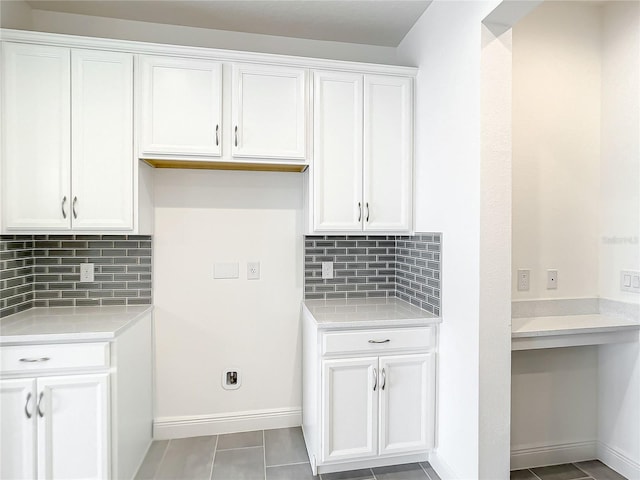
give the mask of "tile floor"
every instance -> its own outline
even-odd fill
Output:
[[[428,463],[419,463],[330,474],[312,475],[300,426],[291,428],[160,441],[154,441],[136,476],[136,480],[174,479],[205,480],[416,480],[441,480]]]
[[[591,461],[579,462],[571,464],[558,465],[511,471],[510,480],[628,480],[596,459]]]

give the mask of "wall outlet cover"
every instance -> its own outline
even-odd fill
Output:
[[[517,269],[517,291],[528,291],[530,287],[530,269]]]
[[[334,277],[333,262],[322,262],[322,278],[325,279],[333,279]]]
[[[214,264],[214,279],[235,279],[239,278],[239,267],[238,262],[218,262]]]
[[[260,262],[247,262],[247,279],[250,280],[255,280],[260,279]]]
[[[95,269],[93,263],[80,263],[80,282],[94,282],[94,273]]]
[[[558,287],[558,271],[553,269],[549,269],[551,270],[547,270],[547,289],[557,289]]]

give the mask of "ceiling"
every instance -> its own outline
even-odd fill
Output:
[[[26,0],[33,9],[149,22],[251,33],[310,39],[396,47],[432,1],[429,0],[230,0]]]

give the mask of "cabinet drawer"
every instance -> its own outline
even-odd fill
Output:
[[[322,355],[349,353],[372,353],[401,350],[433,349],[435,345],[435,327],[418,327],[414,328],[367,330],[324,333],[322,341]]]
[[[0,347],[0,357],[1,373],[13,373],[43,371],[64,369],[105,368],[109,366],[109,346],[107,342],[99,343],[54,344]]]

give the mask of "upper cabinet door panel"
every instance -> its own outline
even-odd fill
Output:
[[[4,140],[3,165],[3,222],[6,230],[53,230],[68,229],[70,225],[70,55],[69,49],[47,46],[3,43],[2,72],[4,115],[2,123]]]
[[[209,61],[168,57],[148,56],[140,56],[142,96],[141,114],[142,144],[140,148],[140,158],[156,155],[220,156],[222,133],[221,117],[222,67],[220,63]]]
[[[116,229],[129,229],[133,227],[133,57],[129,54],[82,50],[73,50],[72,55],[72,191],[71,210],[73,228],[77,230]]]
[[[313,182],[314,228],[318,231],[347,231],[360,230],[362,217],[362,135],[363,131],[362,118],[363,76],[358,74],[327,72],[314,72],[314,151]]]
[[[306,118],[307,112],[306,69],[259,65],[234,64],[232,86],[233,90],[232,111],[233,120],[232,143],[233,157],[248,157],[292,159],[304,159],[306,155]]]
[[[364,231],[407,231],[411,229],[412,169],[413,142],[412,137],[412,79],[405,77],[367,75],[365,79],[364,94],[364,185],[365,216]]]

